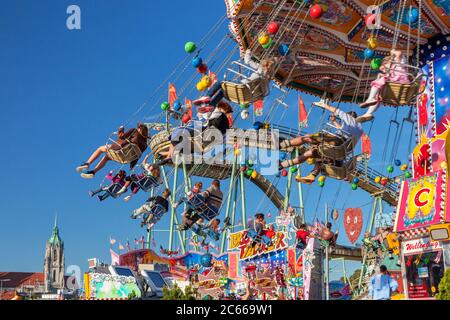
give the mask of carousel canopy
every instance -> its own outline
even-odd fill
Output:
[[[422,45],[426,44],[428,39],[440,34],[448,34],[450,29],[450,0],[391,0],[387,1],[351,0],[336,1],[330,0],[307,1],[297,0],[226,0],[230,28],[240,45],[241,51],[251,48],[255,56],[262,57],[269,53],[258,43],[258,39],[269,23],[274,21],[279,25],[279,29],[273,40],[275,45],[271,55],[280,55],[278,48],[279,44],[288,44],[290,53],[283,61],[276,75],[276,80],[289,87],[316,95],[321,95],[326,91],[332,99],[345,101],[360,100],[367,92],[370,83],[378,72],[371,69],[370,59],[387,56],[396,41],[395,48],[402,51],[411,58],[410,63],[416,65],[417,44]],[[381,27],[370,31],[366,25],[367,9],[370,5],[378,5],[381,13]],[[363,53],[368,46],[367,41],[372,36],[378,41],[372,57],[368,60]],[[311,6],[319,4],[322,10],[320,17],[313,18],[310,12]],[[422,18],[409,19],[412,11]]]

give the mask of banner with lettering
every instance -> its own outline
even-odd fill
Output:
[[[274,251],[285,249],[287,247],[287,243],[285,240],[286,236],[283,232],[277,231],[270,234],[270,245],[266,245],[263,243],[258,243],[252,246],[253,239],[249,236],[247,230],[243,230],[229,235],[229,243],[228,250],[239,250],[239,259],[244,260],[248,259],[264,254]]]
[[[442,249],[442,243],[439,241],[432,241],[430,238],[426,237],[428,238],[423,238],[407,241],[402,242],[402,254],[405,256],[416,253],[421,253],[425,251],[432,251]]]
[[[439,223],[443,217],[444,213],[441,207],[441,203],[443,200],[443,184],[442,171],[410,181],[404,181],[401,189],[396,218],[396,231],[404,231],[428,226],[434,224]]]

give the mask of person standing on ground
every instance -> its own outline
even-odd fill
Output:
[[[392,293],[396,291],[398,287],[397,281],[390,276],[385,265],[380,265],[380,273],[372,277],[370,281],[369,292],[369,297],[373,300],[390,300]]]

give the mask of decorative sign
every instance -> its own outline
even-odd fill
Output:
[[[287,247],[287,243],[285,241],[285,233],[278,231],[276,232],[270,237],[272,245],[268,246],[261,243],[256,245],[252,247],[253,240],[247,235],[247,230],[229,234],[229,243],[228,250],[240,249],[239,259],[244,260],[252,258],[256,256],[268,253],[274,251],[285,249]]]
[[[417,269],[418,273],[418,277],[421,278],[427,278],[429,277],[428,272],[428,267],[420,267]]]
[[[362,212],[360,208],[349,208],[345,210],[344,217],[344,228],[350,243],[354,244],[357,240],[361,233],[362,228],[363,224],[363,217]]]
[[[406,255],[414,253],[420,253],[426,251],[431,251],[435,250],[442,249],[442,245],[441,242],[436,241],[432,241],[431,239],[427,237],[428,238],[423,238],[407,241],[402,242],[402,255]]]
[[[107,274],[93,273],[89,273],[85,281],[87,280],[88,290],[87,289],[89,299],[114,299],[118,298],[125,299],[129,297],[133,292],[136,297],[141,297],[141,292],[138,286],[134,277],[118,276]]]
[[[441,222],[441,206],[443,187],[442,171],[411,181],[403,181],[399,202],[397,210],[396,225],[396,231],[403,231],[427,226]]]
[[[307,244],[306,248],[303,251],[303,275],[304,291],[304,295],[303,293],[304,300],[309,300],[309,294],[310,290],[311,278],[312,268],[314,267],[313,263],[314,257],[315,259],[314,250],[314,243],[315,239],[313,238],[309,238]]]

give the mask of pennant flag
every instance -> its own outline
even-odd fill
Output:
[[[230,128],[233,124],[233,115],[232,114],[228,114],[227,116],[229,123]]]
[[[110,236],[110,244],[113,245],[116,243],[116,240],[111,238]]]
[[[191,120],[192,118],[192,101],[190,99],[186,98],[185,97],[185,101],[186,111],[188,114],[190,118]]]
[[[423,94],[419,99],[419,125],[421,126],[425,126],[428,122],[427,104],[428,100],[428,96],[427,94]]]
[[[217,82],[218,78],[216,74],[210,71],[209,74],[209,76],[211,80],[211,86],[212,86]]]
[[[299,115],[299,121],[301,126],[304,127],[308,127],[308,115],[303,101],[300,95],[298,97]]]
[[[362,144],[362,153],[367,155],[366,156],[369,158],[371,157],[371,150],[372,152],[371,145],[371,141],[369,137],[369,136],[364,133],[363,134],[361,138]]]
[[[151,242],[152,240],[152,246],[155,247],[156,247],[156,242],[154,238],[152,238]]]
[[[119,265],[119,254],[115,253],[112,249],[110,249],[111,259],[111,265]]]
[[[126,246],[127,250],[130,251],[131,249],[130,248],[130,244],[128,240],[127,239]]]
[[[124,250],[124,246],[121,244],[120,243],[118,248],[120,252],[120,250]]]
[[[175,86],[173,84],[169,83],[169,89],[168,96],[169,104],[172,110],[175,101],[177,100],[177,92]]]
[[[262,116],[263,114],[264,101],[263,100],[259,100],[255,102],[254,103],[254,112],[255,116]]]

